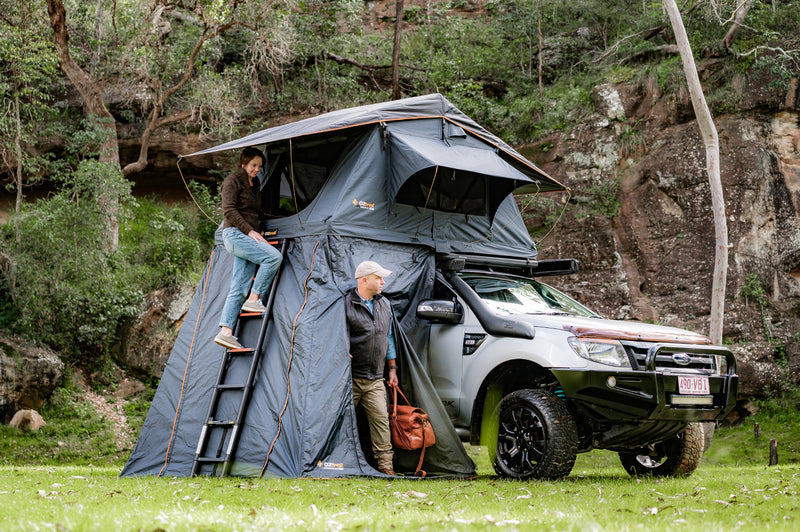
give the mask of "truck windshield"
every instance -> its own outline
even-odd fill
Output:
[[[532,279],[517,277],[490,276],[485,274],[463,273],[459,275],[495,313],[508,315],[515,314],[567,314],[588,317],[600,317],[597,314],[563,293],[550,286]]]

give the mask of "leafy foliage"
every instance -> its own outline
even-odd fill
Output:
[[[49,104],[56,86],[56,57],[42,27],[36,23],[43,14],[43,7],[29,2],[12,2],[8,0],[0,0],[0,11],[4,12],[0,20],[0,163],[13,171],[14,177],[6,186],[10,188],[16,188],[20,199],[23,186],[38,181],[47,162],[47,157],[38,154],[35,147],[38,136],[53,129],[52,117],[53,111]]]
[[[80,162],[77,171],[66,179],[64,187],[51,198],[26,205],[19,215],[14,217],[5,229],[13,229],[20,239],[6,231],[5,243],[13,262],[14,302],[21,312],[16,327],[22,330],[35,330],[43,341],[69,354],[76,355],[82,350],[104,353],[113,339],[120,319],[135,315],[138,310],[142,294],[130,276],[131,271],[119,258],[119,253],[99,245],[106,230],[104,217],[97,206],[97,198],[112,191],[130,190],[130,185],[116,168],[91,160]]]
[[[180,205],[169,206],[152,199],[134,200],[130,193],[130,184],[116,167],[90,159],[78,163],[77,171],[64,173],[60,178],[61,187],[52,197],[29,204],[3,228],[3,245],[13,266],[6,278],[14,307],[6,306],[3,316],[18,332],[35,331],[39,339],[83,364],[102,366],[107,359],[121,321],[138,313],[145,292],[186,278],[201,270],[212,244],[217,222],[205,218],[197,208]],[[119,198],[118,208],[121,215],[120,247],[113,250],[100,244],[107,229],[106,219],[101,200],[107,197]],[[204,186],[193,185],[196,199],[212,214],[216,200]]]
[[[141,290],[148,291],[179,282],[198,269],[198,265],[204,262],[213,244],[214,234],[221,216],[218,204],[206,186],[193,182],[189,185],[200,206],[184,203],[167,205],[156,198],[144,198],[136,200],[128,218],[124,221],[120,233],[120,256],[135,272]],[[215,215],[210,220],[206,215]]]

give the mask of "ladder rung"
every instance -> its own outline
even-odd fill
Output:
[[[201,463],[223,463],[227,460],[223,457],[218,458],[214,457],[197,457],[196,460]]]
[[[230,354],[241,355],[251,354],[255,351],[254,350],[253,348],[245,347],[246,348],[236,349],[230,349],[229,352]]]
[[[233,426],[235,425],[235,421],[215,420],[211,420],[206,423],[209,426]]]
[[[215,385],[218,390],[241,390],[245,388],[245,384],[219,384]]]
[[[259,317],[263,315],[263,312],[259,313],[260,312],[242,312],[238,315],[241,317]]]

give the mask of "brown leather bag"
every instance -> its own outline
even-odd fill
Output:
[[[391,386],[391,400],[390,425],[393,444],[398,448],[410,450],[421,449],[420,459],[415,472],[415,476],[426,476],[426,472],[421,469],[426,448],[436,444],[435,435],[427,413],[419,408],[410,406],[409,402],[398,386]],[[397,396],[398,391],[407,405],[398,405]]]

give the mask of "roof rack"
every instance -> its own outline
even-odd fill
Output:
[[[437,255],[437,267],[444,272],[457,272],[471,267],[518,274],[522,273],[531,277],[540,277],[573,274],[579,272],[579,262],[575,259],[557,259],[539,260],[528,257],[510,257],[490,255],[464,254],[451,254],[447,253]]]

